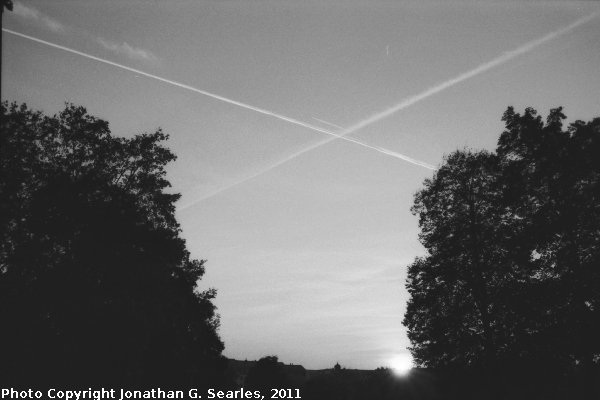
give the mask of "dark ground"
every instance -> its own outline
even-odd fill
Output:
[[[554,374],[550,371],[537,371],[531,368],[520,368],[516,366],[510,371],[498,372],[493,374],[477,369],[434,370],[422,368],[415,368],[406,376],[398,376],[390,369],[362,370],[339,368],[319,370],[306,370],[302,366],[279,363],[287,379],[285,388],[299,388],[302,399],[317,400],[361,400],[365,399],[380,400],[394,399],[419,400],[471,399],[475,400],[526,399],[554,400],[563,399],[600,399],[600,370],[591,371],[587,374],[575,373],[568,375]],[[235,381],[237,386],[247,388],[249,383],[245,381],[252,368],[256,368],[256,361],[228,360],[228,372]]]

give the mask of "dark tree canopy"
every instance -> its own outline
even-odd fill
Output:
[[[411,296],[404,319],[412,345],[413,356],[420,365],[432,367],[506,366],[511,364],[544,366],[563,372],[599,367],[600,359],[600,173],[600,117],[588,122],[576,121],[564,129],[562,122],[565,118],[561,108],[551,110],[545,122],[530,107],[521,115],[509,107],[502,118],[507,127],[500,137],[495,152],[459,150],[446,157],[441,167],[416,195],[413,212],[419,216],[420,238],[427,251],[426,256],[417,259],[409,268],[407,287]]]
[[[500,137],[497,150],[503,171],[502,181],[506,209],[510,212],[512,234],[519,243],[519,266],[525,272],[528,307],[532,312],[524,329],[531,332],[534,339],[531,345],[538,353],[553,354],[554,362],[586,368],[600,363],[600,293],[600,184],[600,117],[588,122],[576,121],[564,130],[562,122],[565,118],[561,108],[551,110],[545,124],[535,110],[527,108],[522,116],[509,107],[503,117],[507,127]],[[528,351],[521,347],[520,353]]]
[[[414,345],[413,355],[420,364],[444,365],[453,364],[470,364],[484,360],[496,340],[491,313],[495,313],[496,298],[501,295],[501,282],[503,278],[500,250],[497,241],[497,227],[501,222],[495,206],[498,198],[494,180],[497,170],[494,156],[486,152],[476,153],[466,151],[452,153],[433,179],[425,181],[425,188],[416,195],[413,212],[418,213],[421,230],[420,240],[429,251],[428,256],[416,260],[409,268],[409,292],[411,296],[406,316],[409,337]]]
[[[193,260],[187,250],[174,214],[177,194],[168,193],[165,167],[176,156],[161,144],[169,137],[160,131],[137,135],[129,139],[111,136],[107,122],[90,116],[83,107],[68,105],[60,114],[50,117],[21,105],[2,103],[0,151],[0,318],[4,323],[0,334],[0,375],[6,384],[99,384],[146,385],[215,382],[221,369],[222,343],[217,335],[218,320],[212,300],[215,290],[199,291],[196,284],[204,272],[204,261]]]
[[[4,8],[8,9],[10,11],[14,10],[13,9],[13,4],[12,0],[1,0],[0,7],[0,13],[3,12]]]

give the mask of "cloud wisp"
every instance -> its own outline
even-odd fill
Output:
[[[18,16],[25,19],[32,21],[42,27],[56,33],[62,33],[66,31],[66,26],[54,19],[46,15],[35,8],[30,6],[25,5],[20,2],[15,2],[14,4],[13,13]]]
[[[134,47],[125,42],[119,44],[115,42],[104,39],[105,38],[98,37],[96,40],[101,46],[110,51],[119,55],[124,55],[131,59],[145,61],[156,61],[157,57],[151,52],[142,48]]]
[[[126,42],[117,42],[100,37],[98,37],[86,32],[81,32],[80,35],[85,38],[94,42],[103,48],[119,56],[123,55],[131,59],[146,62],[156,62],[159,58],[148,50],[130,45]],[[51,31],[55,33],[65,34],[75,32],[71,28],[55,19],[50,17],[32,6],[25,5],[20,2],[15,2],[14,6],[13,13],[19,17],[29,21],[43,28]]]
[[[7,29],[3,28],[4,32],[52,47],[119,68],[174,86],[234,105],[296,125],[318,132],[331,136],[327,142],[318,142],[323,144],[335,139],[341,139],[398,159],[429,169],[434,169],[434,167],[424,162],[376,146],[372,146],[359,140],[342,136],[336,133],[320,127],[277,113],[257,107],[203,90],[172,80],[168,79],[133,68],[105,59],[98,57],[64,46]]]

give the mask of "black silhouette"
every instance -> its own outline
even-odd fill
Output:
[[[222,358],[223,345],[217,334],[219,320],[212,302],[215,290],[198,291],[197,283],[204,273],[204,261],[191,260],[174,214],[178,194],[170,193],[165,168],[176,156],[161,144],[169,138],[161,130],[127,139],[112,136],[106,122],[88,115],[84,108],[71,105],[52,118],[18,105],[1,104],[0,173],[0,375],[3,386],[47,386],[170,387],[257,388],[269,396],[271,388],[298,389],[304,399],[586,399],[600,396],[600,117],[588,122],[576,121],[564,130],[562,109],[551,110],[545,123],[532,108],[520,115],[510,107],[503,116],[506,126],[495,152],[463,150],[452,153],[416,195],[413,212],[419,215],[420,238],[429,253],[409,266],[407,287],[411,296],[404,319],[418,367],[402,378],[385,368],[369,371],[346,369],[337,364],[332,369],[309,371],[298,365],[284,365],[273,355],[251,363]]]
[[[198,291],[197,283],[204,273],[204,261],[191,260],[174,214],[174,204],[180,195],[166,192],[170,184],[165,178],[165,166],[176,158],[173,153],[160,144],[169,138],[161,130],[127,139],[112,136],[106,122],[88,115],[84,108],[69,105],[58,115],[50,117],[15,104],[3,103],[0,151],[0,314],[0,373],[3,385],[56,386],[61,384],[76,385],[150,386],[218,384],[225,366],[221,353],[223,346],[216,332],[219,323],[212,300],[215,290]]]
[[[600,202],[600,117],[589,122],[577,121],[564,130],[562,108],[552,109],[545,124],[534,110],[528,108],[522,116],[509,107],[503,117],[507,127],[499,139],[496,152],[459,150],[446,157],[442,166],[415,196],[414,213],[419,215],[420,238],[428,253],[410,265],[407,286],[411,296],[404,319],[412,345],[412,353],[419,365],[439,369],[438,375],[450,382],[468,382],[481,389],[475,397],[506,398],[522,396],[556,396],[594,391],[593,382],[599,382],[600,341]]]
[[[280,363],[277,356],[267,356],[258,360],[255,364],[249,371],[244,383],[247,388],[261,390],[265,394],[270,395],[269,390],[272,388],[285,388],[289,386],[288,381],[283,364]]]

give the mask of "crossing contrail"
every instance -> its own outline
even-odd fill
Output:
[[[262,168],[214,190],[209,192],[187,204],[184,204],[178,207],[178,211],[183,211],[204,200],[214,196],[229,189],[259,176],[303,154],[332,141],[327,138],[304,148],[295,153],[287,156]],[[393,157],[399,158],[410,163],[432,170],[436,169],[433,165],[414,159],[402,154],[383,148],[362,143],[362,145]],[[330,125],[339,129],[345,129],[338,125],[314,117],[312,118],[322,123]],[[338,137],[354,142],[353,138],[345,138],[337,134],[333,134]]]
[[[408,162],[425,168],[431,170],[435,170],[435,166],[419,160],[414,159],[405,155],[379,146],[369,145],[363,142],[358,142],[362,145],[387,155],[401,159]],[[341,131],[342,132],[346,129],[340,126],[324,120],[314,117],[313,119],[336,128],[341,132],[339,132],[335,132],[335,137],[348,140],[352,142],[357,142],[355,139],[342,136]],[[311,145],[310,149],[318,147],[331,141],[332,140],[328,139],[321,142],[323,143],[318,145]],[[305,148],[298,155],[305,153]]]
[[[5,32],[31,40],[120,68],[176,86],[267,115],[332,136],[331,137],[308,146],[239,180],[224,186],[179,209],[186,209],[206,199],[252,179],[269,171],[307,152],[322,146],[336,139],[345,139],[388,155],[395,156],[409,162],[418,161],[395,152],[375,146],[371,146],[346,136],[363,128],[384,119],[429,97],[505,63],[519,56],[529,52],[541,45],[567,33],[597,17],[600,13],[596,12],[581,18],[566,26],[520,46],[455,77],[440,83],[415,95],[406,98],[395,105],[372,115],[337,133],[332,132],[304,122],[214,94],[174,81],[170,80],[97,57],[62,46],[3,28]],[[433,166],[419,161],[426,168],[433,169]]]
[[[266,115],[315,131],[331,136],[334,139],[341,139],[364,147],[408,162],[426,168],[433,169],[433,166],[421,161],[413,159],[407,156],[375,146],[368,145],[368,144],[358,140],[341,136],[333,132],[311,124],[277,113],[257,107],[203,90],[175,81],[152,74],[121,64],[70,48],[27,35],[18,32],[3,28],[2,31],[20,37],[61,50],[103,63],[153,79],[212,98]]]
[[[322,146],[338,138],[342,138],[349,134],[383,119],[391,115],[453,86],[503,64],[519,56],[527,53],[539,46],[560,36],[597,17],[599,13],[594,13],[577,20],[571,24],[550,33],[542,37],[524,44],[470,70],[430,88],[416,95],[408,97],[397,104],[381,112],[375,114],[333,135],[334,137],[323,140],[298,151],[252,174],[209,193],[180,209],[184,210],[202,201],[263,174],[307,152]],[[312,117],[316,120],[332,126],[338,126],[328,122]],[[394,153],[385,149],[378,148],[379,151]],[[396,153],[394,154],[398,156],[407,157]],[[429,165],[425,168],[433,167]]]
[[[550,33],[542,37],[526,43],[520,46],[453,78],[449,79],[419,93],[404,99],[395,105],[383,111],[374,114],[335,134],[331,137],[311,145],[276,162],[252,174],[218,189],[187,205],[179,210],[186,209],[206,199],[252,179],[269,171],[307,152],[322,146],[332,141],[346,136],[363,128],[386,118],[397,112],[402,110],[460,83],[501,65],[519,56],[527,53],[539,46],[571,31],[597,17],[600,13],[596,12],[579,19],[568,25]],[[406,157],[397,153],[378,147],[378,150],[392,155]],[[329,125],[336,125],[312,117],[315,119]],[[413,162],[417,160],[410,159],[405,161]],[[426,168],[434,167],[427,164]]]
[[[195,205],[200,202],[248,181],[255,178],[292,160],[303,154],[329,143],[331,140],[327,138],[304,148],[298,151],[247,175],[205,194],[201,197],[195,199],[191,202],[178,207],[178,211],[183,211]],[[367,145],[370,147],[385,154],[395,157],[431,170],[436,168],[432,165],[428,164],[418,160],[413,159],[402,154],[378,147]]]
[[[415,104],[431,96],[443,91],[464,81],[474,77],[503,64],[521,55],[528,53],[537,47],[556,38],[597,17],[600,13],[596,12],[587,16],[583,17],[564,27],[550,33],[542,37],[526,43],[493,59],[455,77],[438,84],[418,94],[409,97],[383,111],[374,114],[360,121],[338,133],[339,136],[345,136],[388,117],[395,113]],[[336,140],[332,138],[327,141]]]

